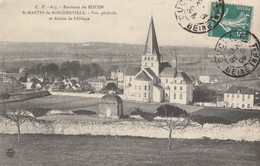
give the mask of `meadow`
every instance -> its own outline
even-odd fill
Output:
[[[18,144],[15,143],[16,135],[0,135],[0,165],[7,166],[70,166],[74,165],[79,166],[83,165],[86,166],[97,166],[101,165],[114,166],[118,165],[133,166],[141,165],[144,166],[165,166],[169,165],[202,166],[255,166],[260,164],[260,142],[245,142],[225,141],[202,139],[204,140],[196,140],[174,139],[173,142],[173,150],[167,150],[167,139],[157,139],[133,137],[90,136],[86,135],[74,136],[52,135],[22,135],[22,142]],[[5,155],[5,151],[10,145],[12,145],[12,147],[16,152],[14,157],[10,158]]]

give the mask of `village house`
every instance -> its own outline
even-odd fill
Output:
[[[160,52],[158,44],[154,24],[152,17],[151,20],[145,45],[144,53],[141,57],[141,66],[127,66],[124,79],[124,93],[127,100],[132,100],[144,102],[158,102],[167,101],[171,103],[175,103],[188,104],[192,102],[193,98],[193,85],[191,80],[185,72],[177,71],[177,57],[172,61],[172,65],[168,62],[163,62],[163,57]]]
[[[87,80],[88,83],[97,91],[98,91],[102,90],[105,86],[105,80],[101,79],[90,79],[92,80]]]
[[[233,85],[234,86],[229,87],[224,94],[224,103],[225,107],[235,108],[248,109],[252,109],[254,106],[254,92],[250,89],[246,87],[235,86]]]

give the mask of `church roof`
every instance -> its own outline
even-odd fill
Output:
[[[140,66],[128,66],[126,70],[126,71],[125,75],[128,76],[134,76],[139,73],[137,72],[140,72],[141,68]]]
[[[152,79],[143,71],[142,71],[136,76],[135,80],[144,81],[152,81]]]
[[[156,74],[149,68],[145,68],[145,69],[152,77],[156,77]]]
[[[149,54],[147,55],[155,54],[160,57],[161,55],[159,51],[159,49],[156,35],[153,19],[153,17],[151,17],[150,25],[149,26],[148,33],[145,45],[144,54]]]
[[[226,93],[233,93],[248,94],[253,94],[253,91],[250,89],[246,87],[238,86],[234,86],[234,85],[230,87],[226,90]]]
[[[171,67],[164,67],[164,69],[160,72],[159,76],[162,77],[174,77],[176,74],[176,69]]]
[[[163,90],[163,87],[158,84],[154,84],[154,87],[160,90]]]
[[[117,95],[114,93],[109,93],[105,95],[100,99],[100,103],[103,104],[113,104],[122,103],[123,102],[121,98]]]

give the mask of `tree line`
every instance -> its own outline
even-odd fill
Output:
[[[102,67],[99,64],[95,63],[85,64],[81,65],[78,61],[65,61],[67,62],[63,62],[60,66],[54,63],[50,63],[46,65],[44,65],[41,63],[38,64],[32,67],[27,70],[27,73],[31,74],[35,74],[40,75],[51,77],[78,77],[82,80],[87,79],[85,78],[90,78],[99,76],[104,75],[104,71]]]

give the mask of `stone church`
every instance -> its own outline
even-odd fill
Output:
[[[159,50],[154,24],[153,17],[151,19],[147,37],[144,49],[144,52],[141,57],[141,66],[128,66],[125,73],[124,84],[124,90],[125,96],[127,100],[131,100],[145,102],[160,102],[167,101],[173,103],[188,104],[192,102],[193,98],[193,85],[191,80],[185,72],[177,71],[177,57],[172,65],[168,62],[164,62],[161,54]]]

